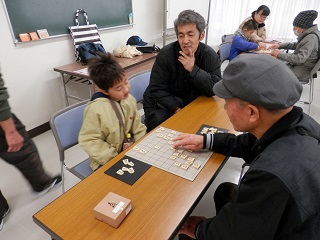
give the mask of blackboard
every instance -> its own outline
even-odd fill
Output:
[[[36,31],[40,29],[47,29],[50,36],[69,34],[68,26],[75,26],[74,17],[77,9],[85,9],[88,14],[90,24],[97,24],[99,29],[110,28],[118,26],[129,25],[129,13],[132,13],[132,0],[3,0],[6,8],[8,17],[11,24],[13,34],[15,39],[19,39],[18,36],[21,33],[27,33]],[[79,19],[80,25],[85,24],[83,16],[80,14]]]

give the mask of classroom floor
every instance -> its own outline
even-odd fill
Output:
[[[10,204],[10,212],[4,221],[4,227],[0,234],[0,240],[17,240],[21,239],[28,240],[51,240],[50,236],[32,221],[32,215],[61,195],[62,191],[61,188],[51,192],[40,198],[35,199],[32,195],[30,188],[28,184],[20,173],[13,167],[7,164],[3,161],[0,161],[0,173],[1,179],[0,188]],[[215,210],[212,196],[217,186],[222,182],[228,181],[236,183],[238,181],[242,163],[242,159],[230,158],[222,170],[200,202],[194,211],[192,215],[201,215],[209,217],[215,215]],[[34,138],[36,144],[42,158],[45,169],[52,175],[60,173],[60,167],[57,148],[51,130]],[[320,77],[315,81],[314,98],[311,109],[311,116],[320,122],[320,91]],[[67,152],[67,160],[76,162],[83,159],[87,156],[79,146],[75,146]],[[70,188],[80,181],[79,179],[66,171],[66,189]],[[309,89],[305,89],[302,99],[306,98],[305,94]],[[296,104],[302,107],[306,110],[306,105],[302,104]]]

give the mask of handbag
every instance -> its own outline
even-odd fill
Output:
[[[103,48],[102,44],[98,44],[90,42],[88,43],[84,43],[79,45],[78,49],[78,53],[81,63],[86,64],[88,63],[88,60],[96,56],[97,54],[97,52],[106,53],[105,49]]]
[[[78,9],[75,14],[75,26],[69,26],[70,33],[72,38],[74,42],[75,55],[76,61],[82,64],[86,64],[88,62],[86,61],[81,59],[81,57],[79,53],[79,48],[81,44],[91,43],[98,44],[100,45],[96,48],[98,48],[103,52],[105,52],[103,47],[102,44],[98,30],[98,28],[96,24],[89,24],[89,19],[87,13],[84,9]],[[79,14],[82,13],[85,21],[86,25],[80,25],[79,22]],[[91,51],[93,51],[92,48]]]
[[[154,44],[149,44],[145,46],[136,46],[137,50],[141,51],[143,53],[155,53],[160,51],[160,48]]]

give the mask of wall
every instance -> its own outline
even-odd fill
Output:
[[[0,34],[1,38],[0,51],[0,61],[1,71],[10,95],[9,101],[13,112],[19,117],[29,130],[49,121],[51,115],[56,111],[65,107],[65,102],[63,93],[63,89],[59,73],[52,71],[54,67],[60,66],[74,62],[74,52],[73,43],[71,37],[67,36],[35,42],[15,45],[11,34],[9,25],[2,1],[1,0],[0,13]],[[106,50],[112,52],[112,50],[120,45],[125,44],[128,38],[133,35],[139,35],[145,42],[156,42],[160,47],[162,42],[163,0],[133,0],[134,27],[130,27],[106,30],[100,32],[102,41]]]

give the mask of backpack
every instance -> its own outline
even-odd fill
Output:
[[[87,43],[84,43],[79,45],[78,49],[79,53],[79,56],[81,63],[86,64],[88,63],[88,60],[96,56],[97,54],[97,52],[106,53],[105,49],[103,48],[102,44],[98,44],[91,42]]]

